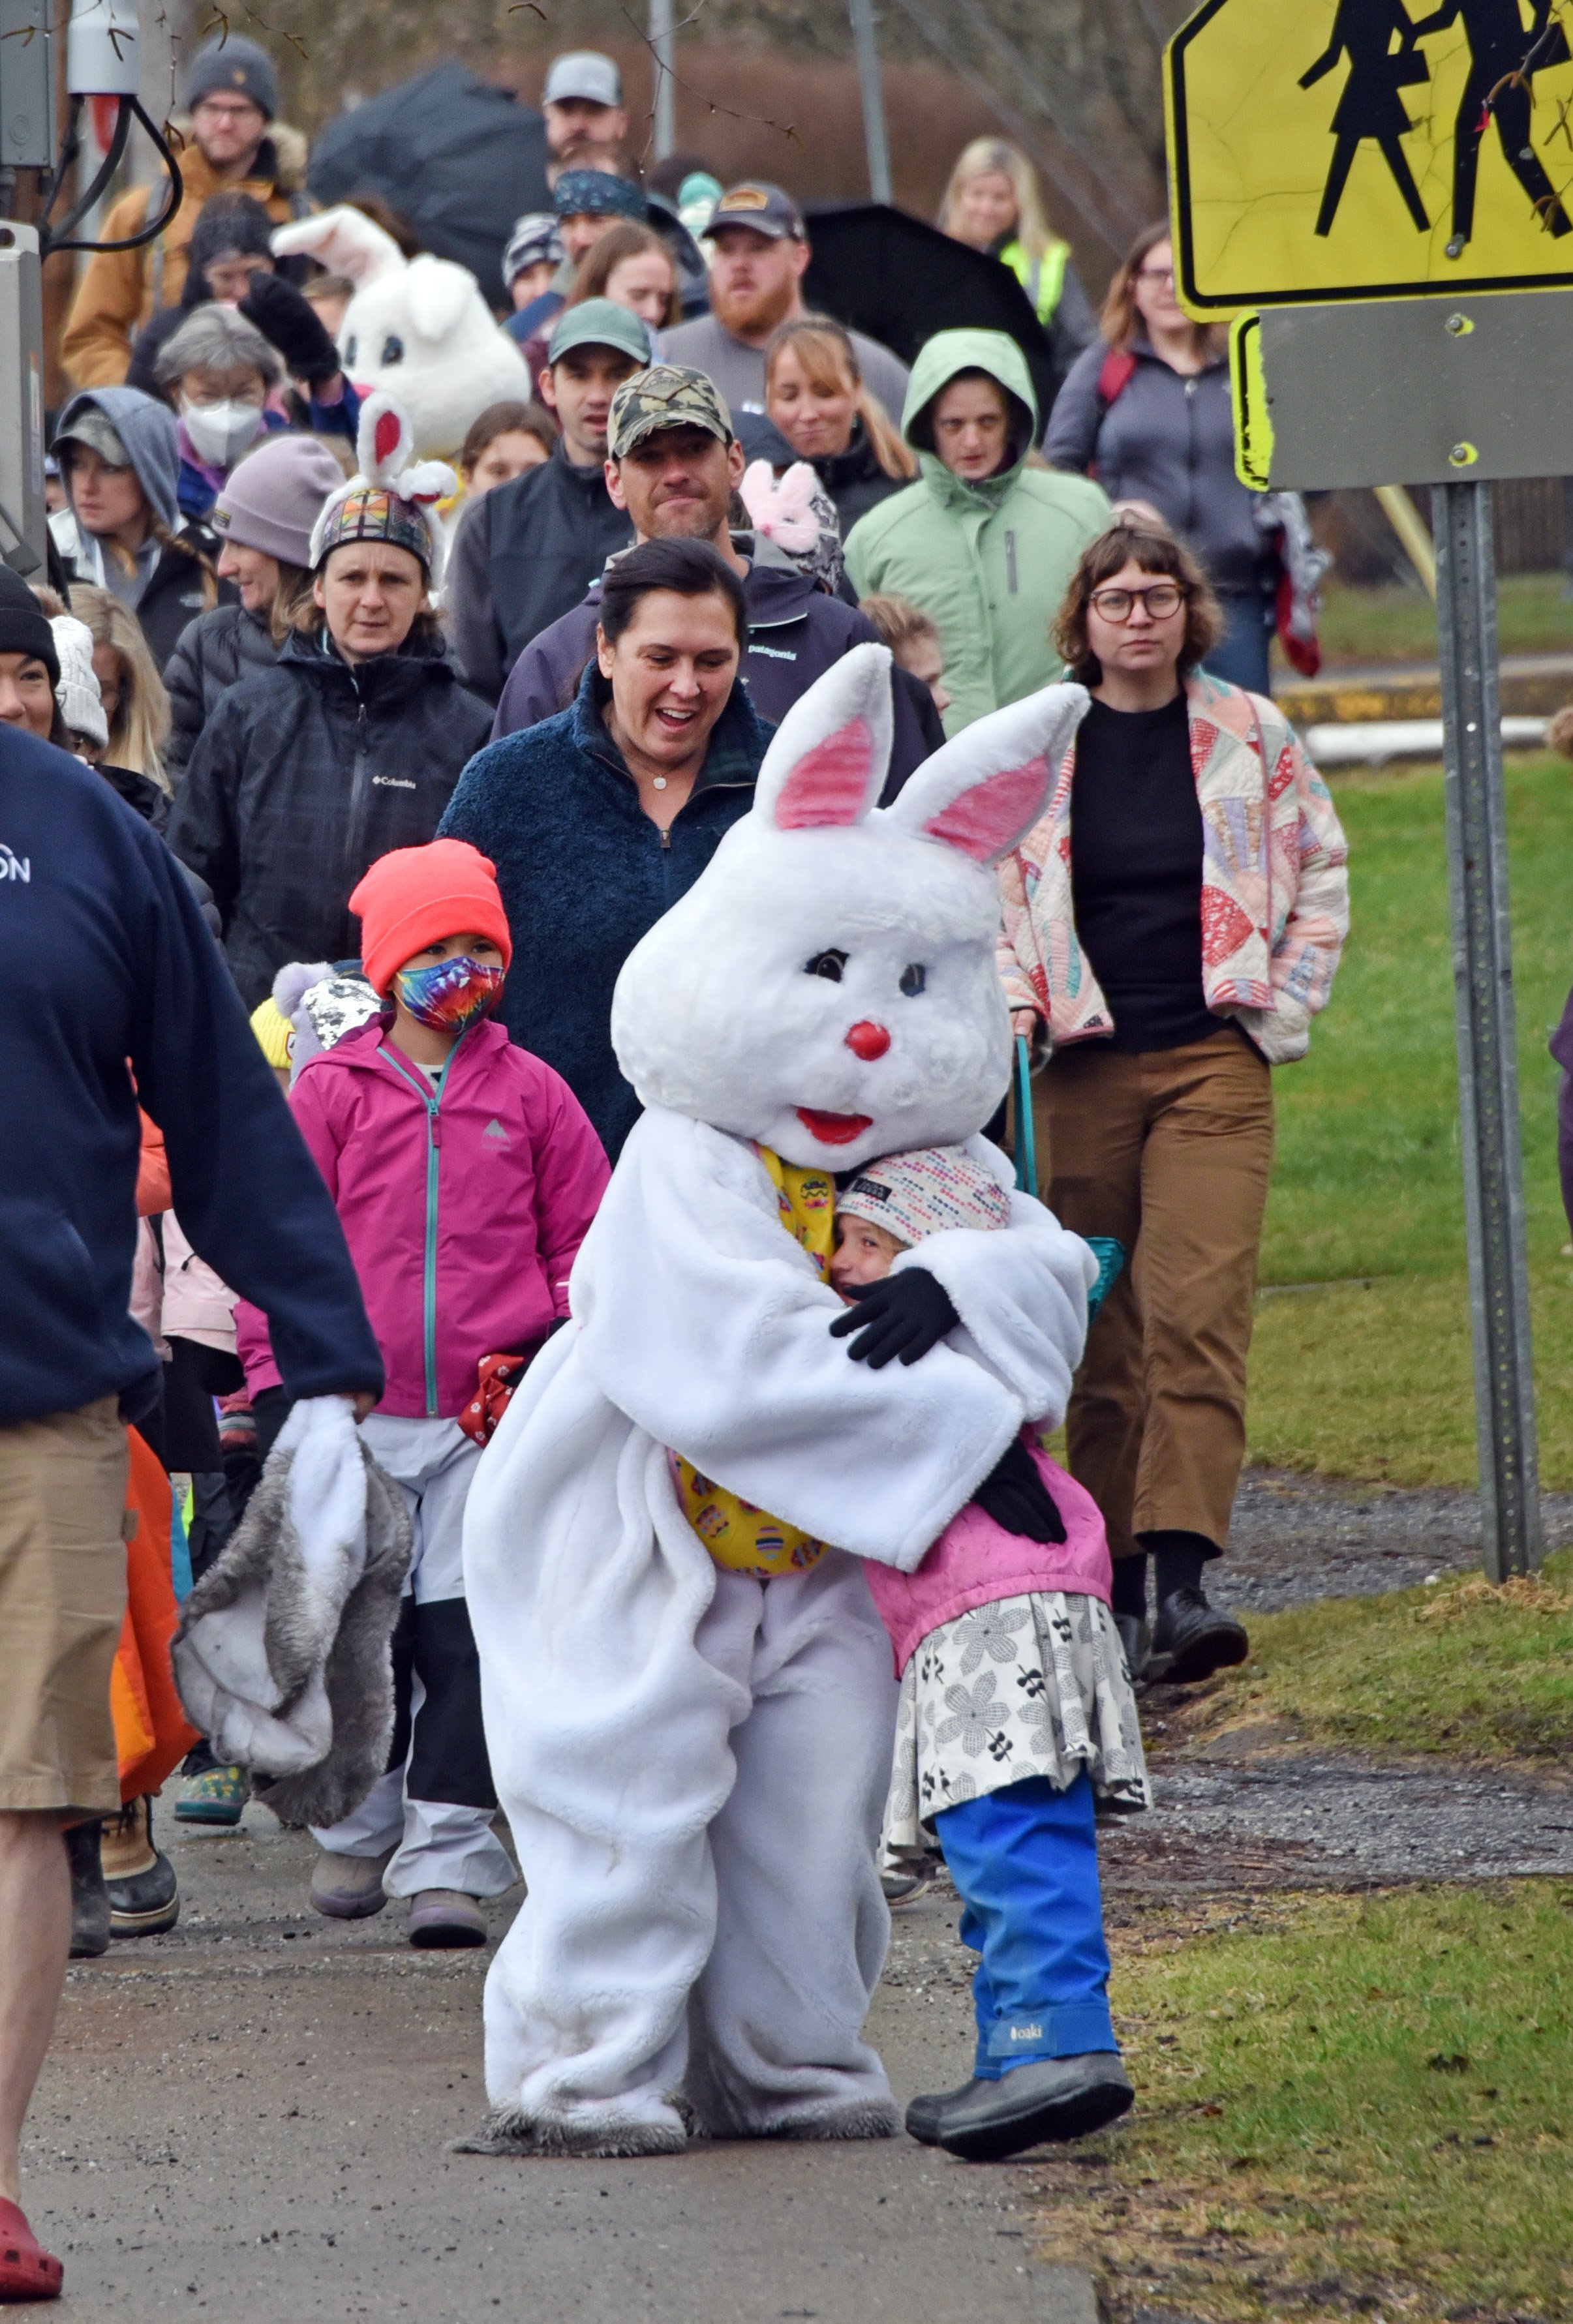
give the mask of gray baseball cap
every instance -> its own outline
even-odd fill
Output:
[[[552,364],[572,349],[589,345],[606,346],[629,355],[643,369],[654,362],[654,350],[650,331],[641,317],[610,299],[590,299],[562,309],[548,341],[547,362]]]
[[[576,99],[613,107],[620,106],[623,102],[619,69],[609,57],[596,51],[574,51],[556,57],[549,69],[542,94],[542,104]]]

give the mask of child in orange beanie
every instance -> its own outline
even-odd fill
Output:
[[[315,1834],[323,1850],[312,1879],[312,1903],[329,1916],[357,1917],[380,1911],[389,1895],[411,1897],[411,1941],[448,1947],[484,1941],[483,1900],[512,1886],[515,1870],[490,1825],[495,1803],[481,1720],[477,1659],[462,1590],[461,1517],[481,1446],[459,1424],[477,1403],[479,1369],[489,1358],[529,1359],[568,1313],[567,1275],[609,1177],[605,1154],[587,1117],[561,1077],[489,1020],[502,991],[513,946],[492,864],[467,842],[443,839],[383,856],[349,898],[362,926],[362,966],[385,1010],[303,1066],[290,1095],[295,1116],[334,1196],[387,1370],[387,1390],[364,1426],[372,1455],[404,1491],[415,1549],[393,1649],[398,1716],[388,1772],[351,1817]],[[254,1395],[274,1381],[262,1317],[242,1306],[236,1326]]]

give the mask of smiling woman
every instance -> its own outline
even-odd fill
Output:
[[[613,563],[604,579],[596,647],[571,708],[492,743],[467,768],[441,825],[442,835],[468,840],[494,862],[515,948],[500,1013],[514,1039],[551,1063],[566,1079],[615,1158],[641,1110],[638,1096],[619,1071],[609,1038],[612,991],[624,961],[640,937],[694,883],[724,835],[747,810],[769,733],[736,679],[748,632],[741,580],[708,540],[650,539]]]

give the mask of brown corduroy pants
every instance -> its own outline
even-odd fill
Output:
[[[1034,1127],[1041,1196],[1066,1227],[1084,1235],[1115,1236],[1126,1250],[1126,1266],[1095,1318],[1067,1416],[1068,1467],[1100,1506],[1115,1558],[1141,1552],[1140,1535],[1170,1528],[1200,1535],[1224,1549],[1245,1447],[1245,1362],[1251,1337],[1260,1237],[1272,1157],[1273,1121],[1269,1065],[1238,1031],[1226,1028],[1180,1049],[1119,1055],[1089,1041],[1058,1053],[1034,1083]]]

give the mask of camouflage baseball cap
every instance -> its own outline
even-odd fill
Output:
[[[726,445],[734,439],[728,407],[713,381],[700,370],[675,364],[657,364],[631,376],[618,387],[611,403],[608,422],[608,455],[618,460],[648,434],[662,429],[687,426],[699,427]]]

